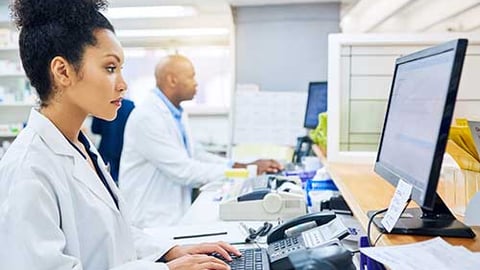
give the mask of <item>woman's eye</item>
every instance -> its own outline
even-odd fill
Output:
[[[116,67],[114,66],[110,66],[105,69],[110,73],[114,73],[116,69]]]

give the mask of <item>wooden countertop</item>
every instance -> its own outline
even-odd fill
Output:
[[[324,157],[319,149],[314,147],[316,153],[327,168],[332,178],[356,217],[362,225],[366,232],[368,221],[367,211],[387,208],[393,195],[395,188],[385,180],[376,174],[373,170],[373,165],[338,163],[329,163]],[[412,243],[430,239],[433,237],[421,236],[399,235],[387,234],[381,237],[379,241],[379,245],[391,245]],[[480,227],[477,226],[472,228],[477,236],[475,239],[451,238],[445,237],[444,239],[452,245],[461,245],[473,251],[480,251]],[[375,226],[372,224],[371,234],[373,240],[377,237],[379,233]],[[441,181],[438,189],[440,196],[443,197],[442,190]],[[450,205],[447,200],[446,205]]]

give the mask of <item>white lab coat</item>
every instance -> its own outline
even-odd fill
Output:
[[[120,163],[119,186],[126,199],[134,224],[140,228],[156,227],[176,224],[191,205],[191,188],[207,182],[223,179],[228,160],[206,152],[196,147],[188,127],[186,113],[182,113],[182,121],[185,127],[190,147],[190,156],[184,145],[182,137],[174,118],[166,105],[152,90],[144,102],[137,105],[130,115],[125,128],[123,149]]]
[[[118,199],[121,212],[117,208],[111,196],[95,172],[52,123],[33,108],[27,126],[18,136],[0,163],[0,269],[34,269],[38,270],[83,269],[99,270],[106,269],[169,269],[164,263],[154,263],[171,245],[162,246],[149,238],[140,231],[132,228],[124,212],[124,200],[118,194],[118,190],[102,163],[100,166],[114,194]],[[91,151],[98,153],[92,145]]]

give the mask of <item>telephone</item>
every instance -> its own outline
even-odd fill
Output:
[[[219,217],[223,220],[275,220],[279,218],[285,219],[295,217],[306,213],[305,196],[302,190],[302,193],[273,190],[269,188],[262,189],[257,189],[233,198],[229,198],[220,202],[219,207]]]
[[[292,163],[297,164],[301,163],[302,161],[302,157],[308,156],[311,155],[312,151],[312,140],[307,136],[303,136],[301,137],[297,137],[297,142],[296,146],[292,160]]]
[[[293,252],[317,248],[334,244],[349,235],[349,231],[339,218],[335,218],[335,214],[329,213],[312,213],[291,220],[274,228],[267,237],[267,242],[268,246],[267,251],[269,255],[271,268],[275,270],[279,270],[290,269],[291,264],[288,259],[289,255]]]
[[[219,205],[219,217],[223,220],[276,220],[279,218],[286,219],[295,217],[306,214],[305,193],[301,186],[301,181],[294,178],[275,176],[268,176],[266,182],[260,185],[264,187],[255,187],[250,180],[258,181],[255,179],[247,179],[235,189],[231,191],[223,197]]]
[[[333,213],[313,213],[298,217],[278,226],[271,231],[267,237],[268,248],[255,248],[240,250],[244,256],[236,258],[232,262],[228,262],[232,270],[241,269],[287,270],[302,269],[326,269],[330,270],[339,269],[346,270],[355,269],[352,260],[351,254],[341,245],[339,241],[348,235],[348,229]]]
[[[277,270],[289,270],[293,269],[298,270],[308,270],[312,269],[321,270],[355,270],[356,268],[352,261],[352,254],[344,247],[338,244],[334,244],[332,245],[324,246],[303,251],[293,252],[288,256],[288,260],[282,268],[271,268]]]

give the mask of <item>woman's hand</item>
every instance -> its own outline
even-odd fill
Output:
[[[211,270],[209,269],[216,270],[229,270],[230,268],[226,263],[212,256],[196,254],[197,255],[185,255],[171,261],[167,263],[169,270],[201,270],[206,269]]]
[[[217,242],[197,244],[193,245],[180,246],[176,246],[171,249],[164,255],[164,259],[167,261],[173,260],[180,257],[187,255],[202,254],[209,254],[216,253],[218,254],[230,262],[232,259],[230,255],[231,253],[237,256],[241,256],[241,253],[234,246],[222,241]]]

